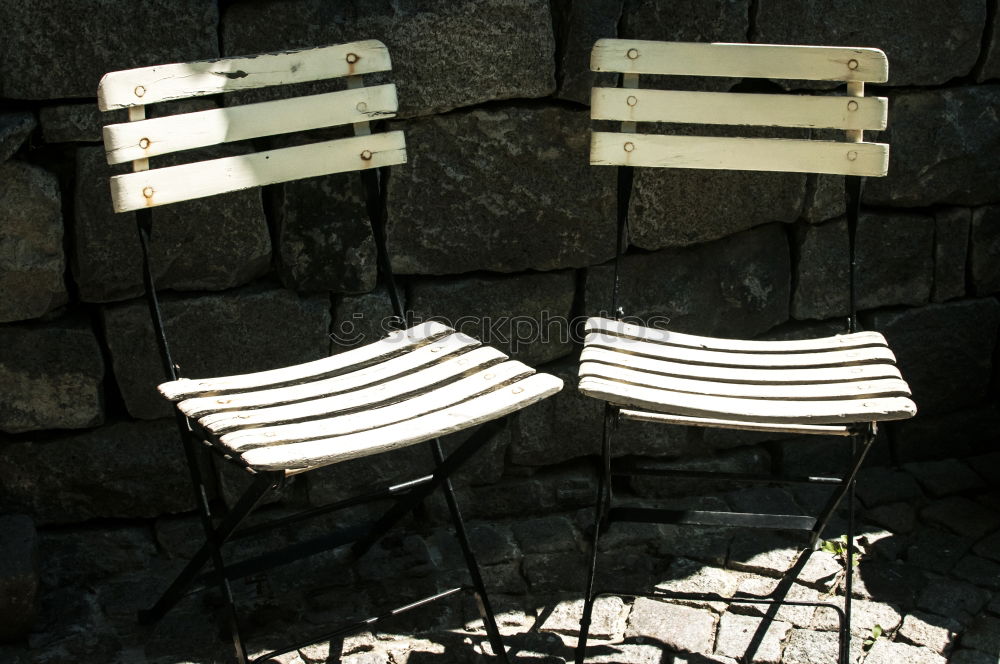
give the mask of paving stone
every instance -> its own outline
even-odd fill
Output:
[[[181,375],[191,378],[248,373],[306,362],[326,356],[329,348],[330,306],[326,295],[302,296],[286,290],[254,285],[225,293],[191,297],[165,296],[161,301],[165,329],[174,362],[180,366]],[[171,407],[154,388],[164,378],[147,307],[143,300],[104,307],[103,317],[115,375],[127,408],[131,416],[145,419],[170,416]]]
[[[933,502],[921,510],[920,515],[923,521],[946,528],[962,536],[977,539],[1000,527],[1000,514],[976,502],[962,496],[953,495]]]
[[[978,208],[973,211],[970,238],[969,265],[973,291],[978,295],[984,295],[1000,291],[1000,219],[1000,204]]]
[[[1000,484],[1000,451],[971,457],[966,460],[986,481],[994,486]]]
[[[377,38],[387,45],[393,64],[392,72],[372,79],[397,83],[401,116],[427,115],[493,100],[548,97],[555,89],[555,46],[549,2],[530,0],[511,5],[501,0],[477,0],[459,3],[389,3],[361,0],[330,5],[322,0],[269,0],[248,5],[228,5],[223,12],[221,38],[226,54],[260,53]]]
[[[99,425],[104,419],[103,381],[105,369],[97,339],[88,320],[75,317],[64,317],[52,322],[0,326],[0,382],[6,387],[0,394],[0,430],[9,433],[19,433],[44,429],[76,429]]]
[[[735,535],[730,546],[728,564],[733,569],[776,577],[780,576],[792,567],[799,554],[799,549],[789,537],[782,534],[765,531],[742,531]]]
[[[107,124],[127,121],[127,115],[124,109],[104,113],[92,102],[82,103],[63,104],[42,107],[39,112],[39,120],[43,140],[47,143],[88,142],[94,143],[102,141],[102,126]]]
[[[941,302],[965,295],[967,262],[970,228],[972,216],[970,208],[949,207],[935,210],[934,257],[934,281],[931,294],[932,302]]]
[[[73,97],[93,97],[100,78],[106,72],[148,65],[212,58],[218,56],[216,28],[219,17],[215,3],[202,0],[182,0],[170,4],[169,8],[156,8],[146,3],[123,3],[112,0],[100,0],[83,4],[67,0],[46,0],[28,5],[8,0],[0,2],[0,24],[4,25],[6,38],[0,46],[1,80],[0,96],[17,99],[53,99]],[[60,17],[55,22],[43,17]]]
[[[518,520],[512,523],[512,530],[522,551],[526,553],[544,553],[579,550],[576,533],[569,519],[563,516],[547,516],[539,518]]]
[[[871,648],[865,660],[865,664],[897,664],[902,661],[911,664],[946,664],[946,659],[940,655],[928,649],[899,642],[895,642],[884,639],[878,639]]]
[[[33,113],[25,111],[0,112],[0,164],[10,158],[21,146],[38,124]]]
[[[906,558],[909,563],[930,571],[944,574],[950,572],[952,569],[971,547],[973,540],[962,536],[951,534],[935,528],[924,527],[915,534],[911,543],[906,552]]]
[[[971,620],[989,601],[990,593],[983,589],[965,582],[950,579],[938,578],[930,581],[920,594],[916,604],[919,608],[934,614],[947,616],[967,625]]]
[[[617,79],[617,74],[592,72],[590,68],[590,54],[596,40],[600,38],[609,38],[617,36],[618,25],[621,17],[624,0],[589,0],[585,2],[568,2],[557,0],[553,5],[557,40],[560,45],[557,66],[558,87],[555,97],[589,105],[591,97],[591,88],[595,86],[615,87]]]
[[[507,276],[466,276],[455,278],[410,280],[407,290],[407,304],[417,321],[438,320],[506,353],[512,358],[532,365],[552,361],[571,352],[569,322],[575,291],[575,274],[572,270]]]
[[[918,567],[900,562],[893,562],[875,559],[863,560],[855,572],[852,592],[855,598],[867,599],[890,604],[904,609],[913,606],[927,582],[926,574]]]
[[[1000,410],[993,404],[987,403],[980,406],[938,414],[923,414],[911,419],[889,423],[897,452],[898,462],[938,460],[954,457],[965,458],[967,462],[972,463],[967,457],[978,453],[993,442],[993,432],[1000,429]],[[976,471],[982,473],[985,469],[976,467]]]
[[[851,2],[840,4],[835,17],[824,14],[825,5],[818,0],[795,2],[791,0],[762,0],[756,16],[754,41],[762,43],[829,44],[878,44],[889,56],[889,85],[927,85],[944,83],[950,79],[967,75],[977,60],[982,29],[986,16],[985,2],[972,2],[953,7],[928,1],[908,3],[904,8],[888,0],[872,2]],[[940,44],[933,55],[924,48],[925,43]]]
[[[948,664],[995,664],[996,660],[996,656],[985,653],[981,651],[969,649],[961,649],[953,652],[948,660]]]
[[[869,508],[888,503],[897,502],[911,502],[921,499],[923,495],[913,475],[898,469],[881,467],[869,467],[860,469],[856,490],[857,497]]]
[[[150,241],[150,259],[157,289],[192,290],[221,290],[244,284],[270,270],[271,242],[259,189],[250,189],[160,207],[153,211],[153,229]],[[84,146],[77,149],[72,235],[73,257],[71,266],[81,299],[88,302],[110,302],[138,296],[144,293],[141,250],[134,213],[115,213],[108,192],[108,180],[117,169],[107,165],[102,147]],[[179,157],[165,156],[163,166],[180,163]],[[222,150],[212,150],[207,156],[222,156]]]
[[[614,175],[611,170],[590,167],[587,157],[589,118],[587,112],[548,107],[477,109],[412,121],[400,126],[406,130],[408,151],[421,156],[393,169],[393,182],[388,191],[388,244],[394,270],[401,274],[451,274],[483,270],[507,273],[528,269],[547,270],[595,265],[615,256]]]
[[[629,614],[624,601],[618,596],[603,596],[595,599],[589,635],[596,639],[609,639],[617,637],[625,630],[626,620]],[[552,612],[545,616],[544,608],[538,612],[546,617],[539,628],[543,631],[547,631],[576,636],[579,632],[584,601],[580,599],[560,601],[553,607]]]
[[[59,186],[56,176],[41,168],[18,161],[0,162],[0,291],[5,295],[0,301],[0,323],[37,318],[65,304],[68,298],[64,277],[65,259],[63,248],[63,224]]]
[[[985,652],[994,656],[1000,651],[1000,619],[989,616],[981,616],[975,620],[961,637],[960,642],[961,646]]]
[[[888,634],[894,632],[901,624],[903,617],[897,607],[885,602],[860,599],[853,599],[852,604],[851,628],[854,639],[861,640],[871,635],[873,628],[877,625],[882,627],[883,633]],[[812,625],[813,629],[832,631],[839,629],[839,622],[834,611],[830,610],[817,610]],[[830,603],[843,609],[844,603],[842,596],[824,598]]]
[[[652,253],[627,255],[623,261],[621,279],[622,303],[626,316],[653,326],[669,324],[670,330],[722,336],[752,336],[787,320],[789,295],[789,264],[786,236],[779,225],[770,224],[712,242],[682,249],[669,249]],[[613,273],[611,264],[587,269],[584,309],[590,312],[598,312],[609,308]]]
[[[977,556],[967,555],[960,560],[953,570],[953,575],[971,582],[981,587],[989,588],[993,590],[1000,590],[1000,564]]]
[[[96,518],[144,518],[190,510],[194,508],[189,479],[174,420],[161,420],[153,422],[118,422],[83,433],[7,443],[0,447],[0,505],[19,506],[42,524],[67,523]],[[39,466],[47,469],[45,473],[38,473]]]
[[[1000,85],[964,86],[943,89],[906,91],[890,95],[891,114],[889,129],[880,133],[880,140],[891,144],[888,176],[868,179],[863,200],[868,203],[901,207],[917,207],[940,203],[963,205],[978,205],[995,202],[996,172],[994,165],[983,160],[985,155],[1000,146],[1000,118],[981,116],[979,109],[996,104],[1000,97]],[[889,71],[898,70],[893,63]]]
[[[783,664],[813,664],[820,661],[836,661],[839,651],[839,640],[836,632],[821,632],[804,629],[793,629],[789,634],[782,658]]]
[[[715,638],[716,616],[710,611],[644,598],[637,598],[629,614],[625,638],[643,637],[653,639],[673,650],[703,653],[711,652]]]
[[[739,659],[747,652],[757,628],[762,622],[761,618],[730,613],[725,613],[720,620],[718,634],[715,645],[715,653]],[[783,643],[792,629],[790,624],[780,621],[774,621],[770,625],[759,647],[756,651],[753,662],[776,663],[781,661]]]
[[[781,604],[775,616],[776,620],[787,622],[795,627],[809,627],[817,610],[816,606],[808,606]],[[777,585],[778,581],[774,579],[753,575],[749,575],[740,580],[737,593],[741,595],[746,594],[762,597],[767,596],[772,593]],[[816,590],[794,582],[785,596],[786,601],[805,602],[824,602],[828,599],[822,595]],[[751,603],[741,604],[731,604],[729,611],[733,613],[755,616],[765,616],[772,605]]]
[[[38,603],[39,577],[39,567],[38,538],[33,521],[26,515],[1,515],[0,520],[0,532],[4,533],[0,541],[0,642],[16,641],[26,635],[34,623]]]
[[[939,497],[970,490],[985,488],[982,479],[963,461],[956,459],[947,459],[939,461],[907,463],[902,467],[914,476],[917,480],[930,495]]]
[[[911,532],[916,524],[916,513],[912,506],[905,502],[896,502],[882,505],[866,510],[864,514],[865,519],[886,528],[895,533],[904,534]]]
[[[992,560],[995,562],[1000,562],[1000,531],[998,531],[982,539],[973,546],[973,552],[979,556]]]
[[[964,626],[953,619],[926,613],[918,612],[906,616],[898,633],[897,637],[914,645],[923,646],[937,653],[944,655],[949,651],[958,634],[964,630]]]
[[[732,597],[739,584],[739,576],[730,571],[721,568],[705,566],[703,563],[683,558],[677,558],[671,563],[666,572],[665,579],[656,585],[657,590],[668,592],[714,594],[723,597]],[[670,601],[699,608],[707,606],[717,613],[723,613],[729,605],[724,602],[708,602],[678,598]]]

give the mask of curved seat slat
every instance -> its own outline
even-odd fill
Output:
[[[691,426],[780,433],[822,435],[849,436],[853,434],[851,427],[846,425],[773,424],[713,418],[674,415],[641,410],[623,409],[619,412],[622,418],[630,420]]]

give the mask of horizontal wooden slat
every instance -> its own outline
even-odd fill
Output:
[[[591,332],[585,338],[585,347],[600,347],[633,354],[644,355],[651,358],[681,362],[730,367],[763,368],[796,368],[845,366],[872,363],[892,363],[896,358],[887,347],[877,346],[815,352],[787,353],[751,353],[704,350],[612,336]]]
[[[722,419],[673,415],[639,410],[623,409],[620,412],[621,417],[629,420],[711,428],[715,428],[795,434],[848,436],[853,435],[850,427],[842,425],[810,425],[798,424],[778,425]]]
[[[274,406],[245,410],[220,412],[202,417],[198,422],[204,429],[216,435],[247,428],[282,424],[313,418],[328,417],[338,413],[378,407],[387,403],[397,402],[431,390],[444,383],[504,361],[507,357],[499,350],[485,346],[457,356],[451,356],[444,361],[399,375],[390,380],[365,387],[283,404],[276,402]],[[284,388],[289,392],[305,391],[312,392],[313,383],[293,388]],[[396,360],[400,360],[440,344],[432,344]]]
[[[338,414],[335,409],[330,416],[302,422],[239,430],[222,436],[220,441],[226,449],[242,452],[259,447],[294,444],[308,440],[346,435],[410,421],[500,389],[507,384],[531,375],[535,372],[528,366],[516,361],[508,361],[485,369],[449,384],[413,397],[387,404],[373,403],[372,407],[345,414]],[[370,393],[361,398],[372,398]]]
[[[874,330],[814,339],[786,340],[746,340],[699,336],[643,326],[601,317],[591,317],[586,322],[586,332],[604,333],[608,335],[702,349],[762,353],[788,353],[821,351],[872,346],[886,346],[885,337]]]
[[[886,55],[879,49],[865,48],[725,43],[691,43],[614,39],[601,39],[596,42],[591,55],[591,70],[627,73],[819,80],[885,82],[888,78],[888,65]]]
[[[309,177],[400,164],[406,161],[405,143],[402,130],[316,143],[114,176],[110,181],[115,212],[122,212],[194,199],[222,193]]]
[[[103,134],[108,163],[114,164],[212,145],[286,133],[296,132],[392,117],[399,106],[394,83],[376,86],[253,104],[214,109],[105,126]]]
[[[771,423],[844,424],[858,422],[906,419],[913,416],[917,410],[912,401],[905,397],[885,397],[865,399],[849,399],[826,401],[789,401],[734,398],[691,394],[638,386],[592,377],[580,379],[579,388],[581,393],[619,405],[692,416],[716,418],[731,418],[743,421]]]
[[[687,377],[702,380],[762,384],[791,384],[804,385],[859,380],[874,380],[886,378],[900,378],[900,372],[894,365],[884,363],[808,368],[744,368],[695,364],[654,358],[588,344],[581,353],[581,362],[597,362],[670,376]]]
[[[626,166],[822,173],[867,176],[884,176],[888,167],[888,145],[879,143],[856,143],[810,140],[767,138],[741,138],[602,132],[592,132],[590,164]]]
[[[303,382],[289,386],[186,399],[176,405],[189,418],[201,419],[201,425],[214,432],[213,420],[206,416],[226,417],[234,411],[251,411],[255,414],[266,408],[352,392],[383,383],[447,360],[460,354],[459,361],[466,365],[469,361],[463,353],[480,346],[480,342],[462,333],[454,333],[421,346],[409,347],[403,354],[388,358],[375,364],[356,369],[327,378],[307,379]]]
[[[242,459],[253,468],[261,470],[283,470],[289,475],[316,467],[418,443],[480,424],[521,409],[557,392],[562,388],[562,380],[548,374],[535,374],[509,386],[427,415],[387,426],[342,436],[289,444],[252,449],[242,455]]]
[[[164,101],[278,85],[305,82],[391,70],[391,60],[384,44],[376,39],[337,45],[262,55],[153,66],[108,73],[101,80],[98,90],[98,106],[103,111]]]
[[[221,377],[198,379],[181,379],[160,384],[157,389],[166,398],[174,402],[199,396],[214,395],[295,384],[303,381],[332,376],[359,369],[403,354],[454,332],[451,328],[437,322],[432,321],[391,333],[379,341],[336,355],[297,365],[259,372]]]
[[[899,379],[883,379],[803,385],[799,384],[792,385],[772,382],[756,384],[701,380],[685,377],[668,376],[595,362],[581,362],[579,370],[580,377],[594,377],[647,387],[696,394],[758,399],[801,400],[826,400],[867,398],[883,396],[910,396],[910,391],[906,383]]]
[[[887,120],[887,99],[883,97],[854,97],[743,93],[611,88],[594,87],[592,91],[591,106],[591,119],[636,122],[662,122],[719,125],[738,125],[875,130],[885,129]]]

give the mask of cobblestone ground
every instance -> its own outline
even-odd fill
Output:
[[[1000,452],[981,457],[909,464],[901,468],[865,470],[859,485],[862,556],[854,582],[852,661],[868,664],[996,664],[1000,659]],[[213,616],[220,600],[211,592],[188,598],[154,628],[141,628],[134,622],[135,609],[149,603],[195,547],[197,524],[191,516],[159,520],[154,526],[119,525],[43,533],[41,547],[44,591],[42,616],[27,645],[0,647],[0,662],[200,663],[233,660]],[[251,652],[263,652],[278,640],[376,610],[463,581],[460,552],[444,527],[423,527],[418,520],[371,552],[353,572],[341,572],[333,560],[310,560],[238,583],[234,588],[245,611]],[[506,522],[471,524],[471,531],[498,613],[512,662],[570,662],[578,624],[584,565],[583,533],[591,515],[586,511]],[[616,524],[602,540],[602,584],[617,589],[662,589],[764,594],[794,561],[800,540],[776,533]],[[597,602],[588,662],[699,664],[739,662],[762,618],[760,608],[719,603],[676,603],[606,595]],[[347,639],[310,646],[276,660],[286,663],[410,664],[484,661],[485,636],[472,599],[461,595],[395,618]],[[782,607],[760,644],[754,661],[790,664],[834,662],[837,652],[834,611],[804,606]],[[796,600],[842,602],[843,568],[836,553],[816,551],[788,595]],[[696,499],[703,505],[735,508],[766,504],[801,513],[818,499],[812,492],[754,488]],[[833,540],[843,531],[842,514],[826,534]],[[306,592],[293,590],[304,577],[320,587]]]

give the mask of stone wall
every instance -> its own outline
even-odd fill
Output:
[[[0,477],[0,513],[28,514],[42,527],[104,519],[152,519],[192,509],[180,453],[166,407],[155,396],[158,363],[143,301],[134,218],[112,213],[100,140],[102,123],[93,98],[102,73],[136,66],[377,38],[390,46],[401,103],[400,118],[390,124],[406,131],[410,160],[393,170],[388,193],[390,251],[411,310],[422,316],[510,318],[576,317],[608,309],[614,236],[614,172],[587,165],[589,86],[610,80],[587,71],[588,51],[597,37],[881,46],[890,58],[890,82],[874,90],[890,98],[891,175],[868,183],[859,230],[863,324],[886,333],[920,407],[917,419],[889,426],[875,461],[891,463],[976,453],[997,436],[998,331],[1000,320],[1000,36],[997,0],[930,2],[783,0],[464,0],[452,2],[299,0],[135,2],[127,0],[0,0]],[[360,329],[370,338],[389,305],[375,285],[374,245],[355,176],[330,176],[258,192],[234,194],[155,210],[154,267],[164,292],[166,324],[182,371],[190,377],[265,369],[338,351],[332,337]],[[777,338],[838,332],[846,310],[846,226],[839,178],[784,174],[640,172],[634,180],[632,246],[624,262],[625,310],[633,316],[668,316],[672,329],[709,334]],[[577,344],[560,327],[545,344],[518,344],[511,326],[467,330],[566,380],[565,392],[521,414],[461,478],[469,515],[485,519],[583,506],[591,497],[590,459],[599,448],[601,406],[574,391]],[[825,442],[628,424],[617,451],[740,468],[773,467],[801,470],[830,456]],[[291,505],[318,502],[427,462],[420,447],[296,478],[282,498]],[[223,472],[215,490],[229,498],[244,478]],[[636,484],[639,493],[662,493],[663,487]]]

